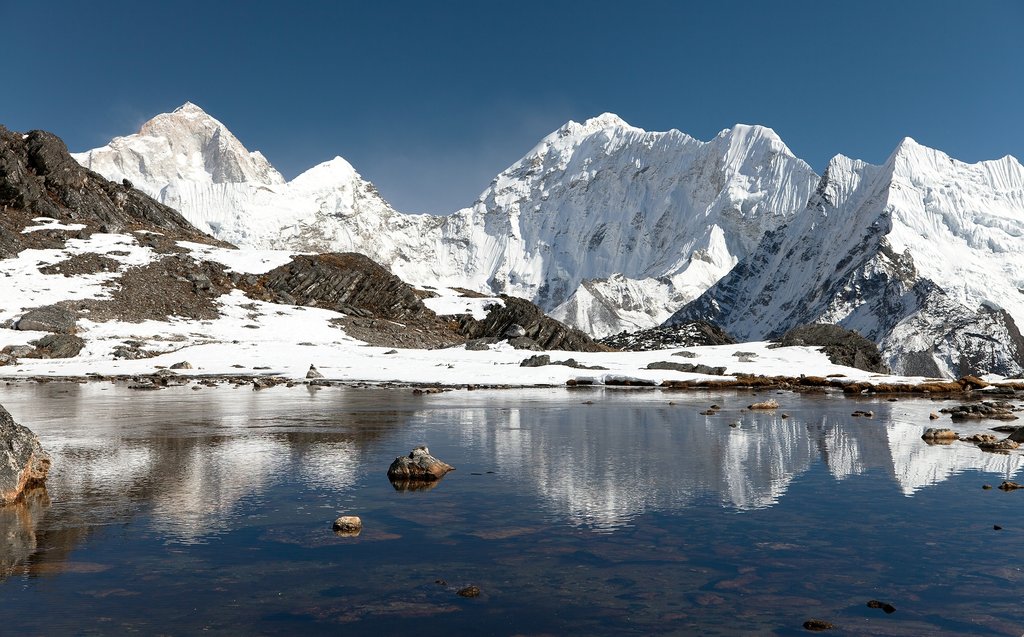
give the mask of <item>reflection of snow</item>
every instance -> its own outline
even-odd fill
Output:
[[[303,452],[299,463],[298,472],[303,482],[309,485],[335,491],[345,490],[353,485],[357,478],[359,465],[361,461],[359,450],[354,443],[347,441],[317,444]]]
[[[919,424],[895,421],[888,425],[887,431],[894,475],[904,495],[911,495],[922,487],[942,482],[952,476],[966,471],[973,470],[1000,475],[1004,479],[1010,479],[1020,471],[1024,457],[1019,453],[1002,454],[982,452],[971,444],[956,442],[949,445],[929,445],[920,440],[925,427]]]
[[[287,446],[268,438],[231,438],[213,447],[193,446],[183,459],[180,477],[173,478],[169,488],[156,490],[153,501],[153,525],[173,540],[188,543],[223,529],[238,503],[245,497],[259,495],[287,459]]]

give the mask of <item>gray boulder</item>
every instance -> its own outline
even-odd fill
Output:
[[[23,331],[41,331],[62,334],[74,334],[76,330],[76,317],[74,313],[64,307],[56,305],[50,305],[37,308],[26,312],[16,324],[16,329]]]
[[[18,500],[28,488],[44,484],[51,463],[50,457],[42,450],[38,439],[27,427],[17,424],[6,410],[0,405],[0,505],[10,504]]]
[[[42,338],[31,342],[37,348],[29,357],[42,358],[71,358],[77,356],[84,347],[86,343],[80,337],[68,334],[48,334]]]

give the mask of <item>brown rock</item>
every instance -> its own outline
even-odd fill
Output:
[[[770,410],[779,408],[779,403],[774,399],[770,399],[765,401],[755,403],[748,405],[748,409],[753,410]]]
[[[481,594],[481,590],[475,585],[471,585],[463,588],[457,591],[457,595],[468,598],[473,598],[477,597]]]
[[[412,450],[408,456],[397,457],[390,466],[387,473],[389,479],[393,482],[424,481],[431,482],[436,481],[455,468],[433,457],[425,445]]]
[[[333,528],[334,532],[338,535],[343,536],[356,536],[361,532],[362,526],[362,520],[357,516],[341,516],[334,521]]]
[[[42,449],[36,436],[27,427],[17,424],[6,410],[0,405],[0,506],[16,502],[27,488],[42,485],[45,481],[51,462],[50,458]]]
[[[951,429],[945,428],[929,428],[922,434],[922,439],[928,441],[951,441],[957,439],[957,433]]]

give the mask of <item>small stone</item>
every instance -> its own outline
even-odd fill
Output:
[[[336,534],[343,535],[358,535],[362,528],[362,520],[357,516],[341,516],[334,521],[333,525],[333,529]]]
[[[982,487],[983,490],[990,490],[993,488],[992,486],[988,484],[984,484]]]
[[[447,586],[447,581],[443,579],[436,579],[434,583],[441,586]]]
[[[931,412],[929,415],[929,419],[932,420],[936,420],[940,418],[939,414],[935,413],[936,412]]]
[[[998,531],[1003,529],[1003,527],[999,525],[993,525],[993,529]]]
[[[782,413],[781,416],[782,419],[787,419],[791,416],[787,413]]]
[[[753,410],[770,410],[779,408],[779,403],[774,399],[770,399],[765,401],[755,403],[748,405],[748,409]]]
[[[729,424],[729,426],[733,428],[737,428],[741,425],[740,424],[739,422],[734,422]]]
[[[818,632],[834,628],[834,625],[827,621],[816,619],[811,619],[804,622],[803,626],[806,630]]]
[[[882,602],[878,600],[871,600],[867,602],[867,606],[870,608],[882,609],[886,614],[890,614],[896,611],[896,608],[892,605],[888,603]]]
[[[473,598],[477,597],[481,594],[481,590],[475,585],[470,585],[458,590],[457,593],[459,596],[467,598]]]

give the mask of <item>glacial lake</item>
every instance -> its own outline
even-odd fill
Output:
[[[1021,558],[1024,552],[1024,493],[981,488],[1019,477],[1023,455],[985,453],[966,443],[930,447],[920,439],[930,413],[953,402],[746,391],[675,393],[633,389],[458,391],[416,397],[409,389],[296,388],[177,388],[145,393],[109,383],[21,383],[0,387],[0,404],[37,433],[54,462],[46,490],[0,512],[0,633],[25,635],[222,634],[317,635],[802,635],[811,617],[835,624],[829,635],[1021,635],[1024,631]],[[457,469],[431,490],[397,491],[384,475],[391,460],[422,444]],[[361,516],[365,528],[358,537],[335,537],[331,522],[344,513]],[[742,407],[771,396],[782,404],[776,412],[750,412]],[[999,423],[984,422],[956,428],[969,434]],[[893,614],[865,605],[871,599],[894,605]],[[473,584],[481,595],[463,599],[456,591]],[[714,402],[724,408],[715,416],[698,413]],[[872,410],[874,418],[852,417],[855,410]]]

